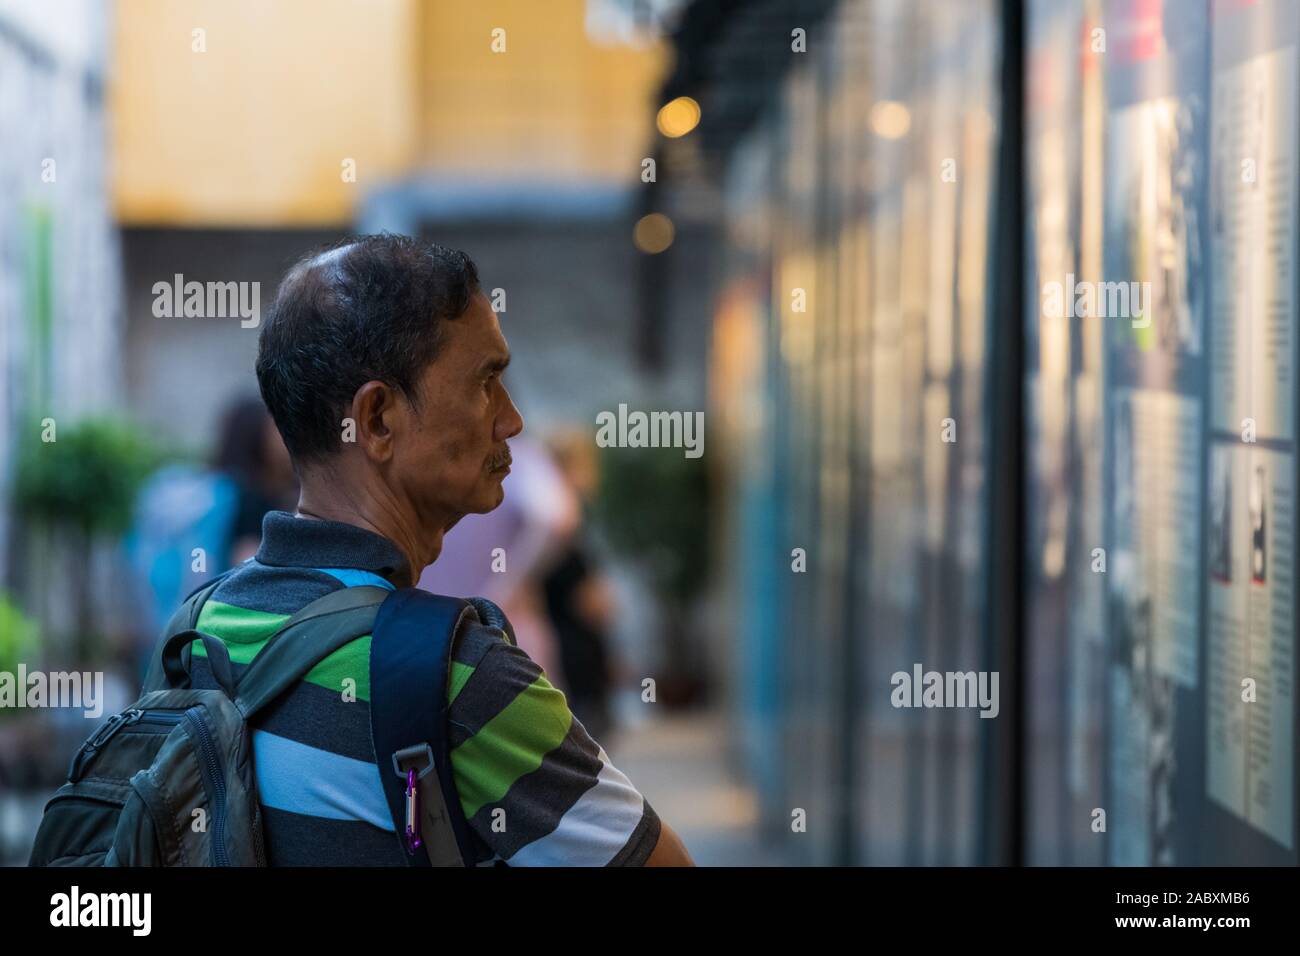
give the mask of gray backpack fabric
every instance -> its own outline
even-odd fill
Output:
[[[47,803],[29,863],[34,866],[266,866],[248,720],[305,675],[319,660],[349,641],[370,633],[379,607],[392,592],[364,585],[331,592],[292,616],[235,682],[226,647],[221,640],[193,629],[202,603],[219,582],[220,578],[193,595],[176,614],[140,698],[131,707],[107,720],[82,746],[72,760],[67,781]],[[191,689],[188,668],[191,642],[203,642],[218,690]]]

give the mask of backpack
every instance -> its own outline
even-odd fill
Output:
[[[266,860],[253,763],[250,719],[338,647],[371,633],[371,729],[383,787],[406,863],[413,866],[466,866],[475,864],[479,847],[463,815],[452,777],[447,729],[447,682],[455,634],[466,620],[475,618],[501,630],[512,645],[514,633],[498,607],[482,598],[455,599],[418,590],[355,586],[332,591],[291,616],[236,679],[224,642],[194,629],[202,604],[224,578],[224,574],[188,598],[171,620],[140,697],[131,707],[109,718],[87,739],[71,760],[67,781],[47,803],[30,858],[31,866],[265,866]],[[190,647],[202,640],[218,690],[201,690],[190,687]]]

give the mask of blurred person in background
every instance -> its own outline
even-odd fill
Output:
[[[138,655],[142,675],[155,639],[181,601],[198,586],[254,555],[260,540],[262,518],[267,512],[292,506],[298,492],[287,451],[261,398],[250,394],[231,400],[221,415],[212,455],[207,466],[176,462],[162,468],[148,480],[138,496],[133,526],[125,541],[131,565],[149,611]]]
[[[571,509],[560,546],[543,573],[542,586],[546,606],[558,643],[565,688],[574,714],[596,738],[607,741],[614,729],[609,700],[615,677],[610,650],[610,633],[614,624],[616,604],[611,584],[599,568],[599,559],[591,540],[583,510],[598,490],[599,475],[592,436],[576,429],[557,431],[546,444],[578,507]]]
[[[212,464],[214,471],[233,484],[236,492],[234,515],[226,534],[223,571],[253,556],[260,542],[263,518],[269,511],[290,508],[297,501],[298,487],[289,455],[262,400],[250,394],[235,401],[227,408],[221,423],[217,448]]]
[[[503,481],[504,501],[489,513],[468,515],[444,535],[441,559],[424,570],[417,586],[430,592],[464,597],[481,595],[498,604],[511,622],[519,645],[557,687],[564,688],[566,678],[561,650],[541,587],[541,573],[557,553],[579,513],[579,502],[544,446],[521,435],[512,440],[512,471]]]

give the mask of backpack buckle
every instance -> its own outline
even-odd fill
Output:
[[[393,772],[400,777],[407,777],[407,770],[402,768],[402,763],[413,760],[418,757],[423,756],[422,766],[418,773],[418,777],[422,778],[434,769],[434,759],[430,745],[426,742],[395,751],[392,756]]]

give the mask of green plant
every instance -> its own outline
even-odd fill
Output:
[[[679,448],[609,448],[602,457],[602,479],[593,515],[612,547],[639,562],[647,571],[660,600],[662,638],[666,655],[658,692],[665,703],[683,704],[698,699],[706,684],[698,647],[699,625],[691,616],[691,606],[705,584],[709,565],[708,474],[701,458],[686,458]]]
[[[16,673],[19,664],[36,648],[38,641],[38,629],[4,593],[0,591],[0,673]],[[0,708],[0,718],[13,711],[9,708]]]
[[[608,448],[602,453],[602,478],[594,514],[612,546],[634,558],[645,559],[660,596],[683,606],[689,604],[703,586],[708,568],[707,475],[702,458],[687,458],[679,448]]]
[[[129,526],[136,495],[145,477],[160,463],[161,455],[155,444],[134,426],[116,420],[91,418],[56,428],[53,441],[42,441],[43,428],[31,427],[26,431],[32,437],[20,451],[14,487],[16,510],[30,520],[71,528],[85,536],[120,534]]]
[[[65,424],[49,421],[27,427],[28,441],[20,447],[13,489],[15,512],[31,527],[41,527],[52,533],[33,536],[37,559],[49,563],[55,561],[60,548],[67,548],[82,561],[83,573],[76,575],[64,600],[70,600],[75,608],[75,632],[71,649],[81,659],[88,659],[100,646],[92,608],[91,587],[95,541],[120,535],[129,528],[138,491],[145,479],[162,460],[158,447],[137,428],[125,422],[101,418],[91,418]]]

